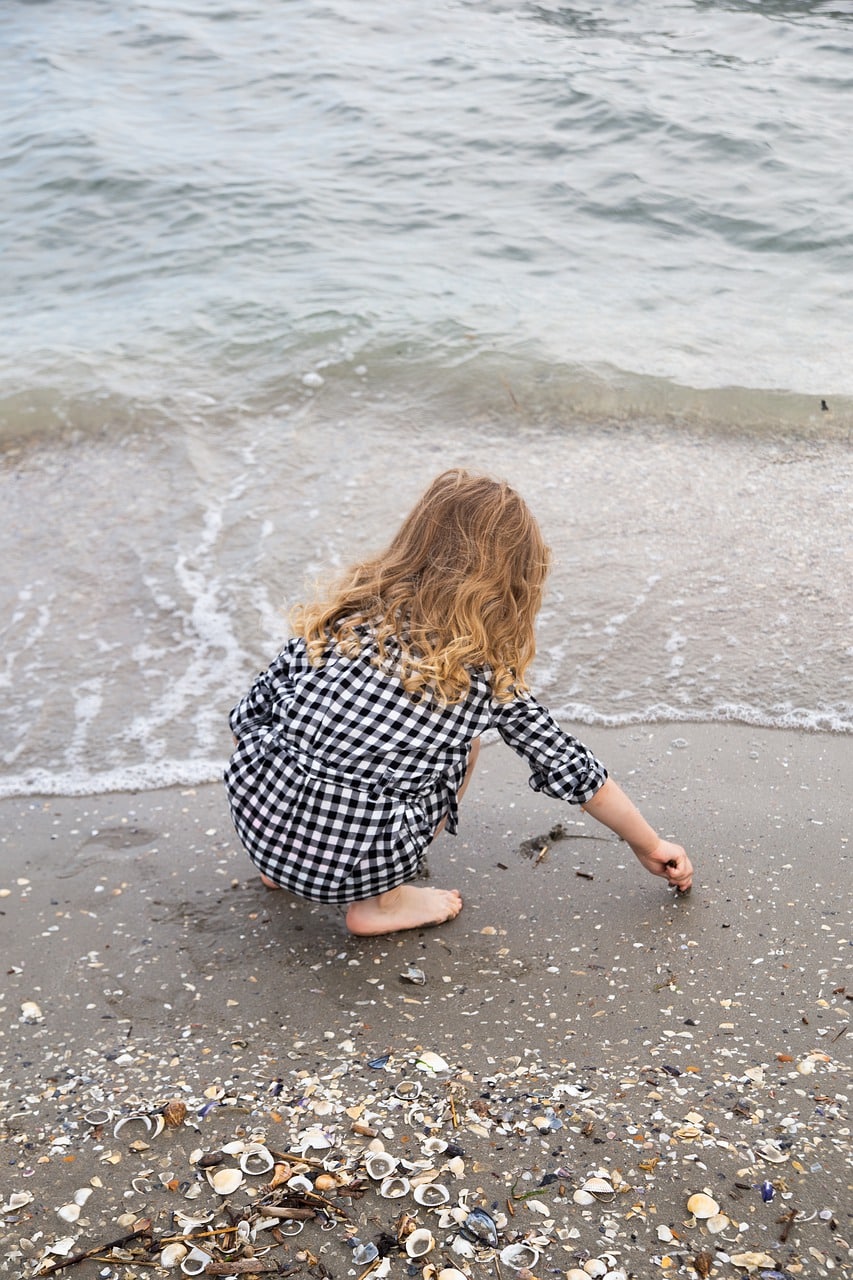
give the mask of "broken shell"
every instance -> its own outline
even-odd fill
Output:
[[[565,1280],[588,1280],[588,1273],[578,1268],[572,1268],[567,1272],[565,1274]]]
[[[239,1161],[240,1169],[246,1174],[253,1176],[261,1176],[274,1168],[275,1161],[269,1150],[261,1144],[248,1144]]]
[[[615,1194],[614,1188],[610,1182],[603,1178],[597,1177],[591,1177],[583,1184],[581,1189],[593,1197],[600,1202],[607,1203],[611,1201]]]
[[[397,1168],[398,1160],[384,1151],[377,1151],[371,1153],[365,1160],[365,1168],[369,1176],[376,1181],[382,1181],[391,1175]]]
[[[223,1151],[215,1151],[200,1155],[196,1162],[199,1168],[206,1169],[216,1167],[224,1162],[225,1157]]]
[[[476,1248],[473,1242],[460,1234],[455,1237],[451,1245],[452,1251],[459,1256],[469,1259],[476,1258]]]
[[[690,1196],[687,1202],[687,1209],[696,1219],[709,1219],[720,1213],[720,1206],[715,1200],[705,1193],[697,1193]]]
[[[304,1220],[298,1219],[283,1219],[278,1222],[278,1230],[280,1234],[287,1236],[294,1236],[300,1233],[304,1227]]]
[[[287,1187],[294,1191],[305,1192],[309,1193],[314,1191],[313,1181],[304,1174],[296,1174],[289,1178],[286,1183]]]
[[[23,1001],[21,1007],[20,1020],[27,1023],[35,1023],[43,1021],[43,1014],[39,1005],[33,1001]]]
[[[110,1122],[113,1118],[114,1112],[107,1108],[94,1108],[84,1114],[83,1118],[84,1122],[92,1127],[100,1127]]]
[[[212,1261],[212,1255],[202,1250],[197,1247],[193,1247],[182,1262],[180,1268],[183,1274],[191,1276],[204,1275],[207,1264]]]
[[[407,1194],[410,1189],[409,1179],[401,1175],[393,1174],[383,1180],[379,1188],[379,1192],[382,1197],[392,1199],[399,1198]]]
[[[464,1221],[462,1228],[463,1235],[468,1239],[476,1243],[492,1248],[496,1247],[498,1240],[498,1235],[496,1223],[490,1214],[481,1208],[475,1208],[469,1212]]]
[[[414,1201],[423,1207],[435,1207],[447,1203],[450,1197],[449,1192],[442,1184],[434,1182],[419,1185],[415,1187],[413,1194]]]
[[[591,1258],[584,1264],[583,1269],[587,1276],[595,1277],[599,1280],[606,1275],[608,1269],[606,1264],[599,1258]]]
[[[763,1159],[771,1163],[782,1163],[788,1160],[788,1154],[771,1142],[756,1145],[756,1153]]]
[[[160,1265],[165,1268],[169,1268],[177,1266],[186,1258],[188,1251],[187,1247],[178,1241],[164,1246],[160,1254]]]
[[[416,1100],[420,1095],[422,1091],[422,1086],[420,1082],[413,1080],[404,1080],[399,1082],[395,1088],[394,1093],[397,1098],[412,1101]]]
[[[423,970],[410,962],[405,970],[400,976],[403,980],[411,983],[415,985],[424,985],[426,982],[426,976]]]
[[[123,1128],[130,1124],[138,1124],[143,1126],[146,1133],[150,1134],[152,1131],[152,1120],[147,1114],[140,1112],[132,1113],[118,1120],[115,1125],[113,1131],[113,1136],[118,1137]]]
[[[418,1069],[434,1074],[445,1072],[450,1070],[450,1066],[441,1056],[434,1052],[428,1050],[421,1053],[417,1059],[415,1064]]]
[[[518,1271],[534,1267],[540,1258],[539,1250],[526,1242],[516,1242],[508,1245],[502,1249],[499,1255],[501,1262],[512,1269]]]
[[[427,1228],[419,1228],[411,1232],[406,1240],[405,1249],[408,1256],[412,1258],[418,1258],[424,1256],[433,1249],[435,1242],[433,1235]]]
[[[448,1149],[448,1144],[447,1140],[437,1137],[429,1137],[422,1142],[421,1146],[424,1154],[431,1155],[436,1155],[444,1153]]]
[[[352,1259],[357,1266],[367,1265],[375,1261],[379,1256],[378,1248],[374,1243],[370,1242],[363,1243],[359,1242],[353,1250]]]
[[[296,1148],[304,1157],[308,1152],[325,1153],[331,1149],[333,1145],[332,1137],[324,1131],[319,1129],[310,1129],[300,1135],[299,1144]]]
[[[216,1193],[223,1196],[231,1195],[243,1182],[243,1174],[239,1169],[231,1168],[223,1168],[207,1173],[207,1180]]]

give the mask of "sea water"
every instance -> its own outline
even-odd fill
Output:
[[[435,472],[458,464],[509,478],[532,504],[555,554],[532,683],[556,715],[595,745],[595,724],[734,719],[758,725],[853,730],[850,606],[850,443],[853,426],[853,169],[853,4],[818,0],[569,4],[496,0],[379,3],[374,0],[141,0],[128,7],[105,0],[13,0],[0,11],[0,133],[3,161],[0,393],[2,793],[71,792],[214,779],[230,747],[226,713],[288,633],[284,613],[317,574],[379,547]]]

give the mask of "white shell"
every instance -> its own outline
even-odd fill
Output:
[[[81,1207],[74,1203],[68,1203],[57,1209],[57,1215],[66,1222],[73,1223],[77,1221],[81,1213]]]
[[[435,1244],[434,1236],[427,1228],[419,1228],[412,1232],[406,1239],[405,1247],[407,1255],[412,1258],[420,1258],[432,1250]]]
[[[422,1085],[419,1081],[411,1080],[402,1080],[396,1086],[394,1092],[396,1097],[402,1100],[415,1101],[420,1095],[422,1091]]]
[[[392,1199],[401,1197],[407,1194],[410,1189],[410,1185],[409,1180],[401,1175],[393,1174],[382,1181],[379,1188],[379,1192],[382,1197]]]
[[[226,1196],[234,1192],[243,1183],[243,1173],[237,1168],[218,1168],[207,1172],[207,1180],[217,1194]]]
[[[376,1151],[367,1156],[365,1160],[365,1168],[369,1176],[376,1181],[382,1181],[390,1176],[396,1169],[398,1165],[398,1160],[384,1151]]]
[[[572,1268],[565,1273],[565,1280],[588,1280],[588,1273],[578,1268]]]
[[[310,1179],[303,1174],[296,1174],[287,1180],[286,1185],[290,1190],[306,1192],[310,1193],[314,1191],[314,1186]]]
[[[114,1137],[118,1137],[122,1129],[129,1124],[141,1124],[148,1135],[152,1132],[152,1122],[150,1117],[143,1113],[132,1113],[116,1121],[113,1131]]]
[[[444,1267],[438,1273],[437,1280],[467,1280],[467,1277],[460,1271],[455,1268],[449,1267]]]
[[[278,1228],[280,1234],[287,1236],[293,1236],[299,1234],[303,1229],[304,1225],[304,1221],[300,1219],[284,1219],[279,1221]]]
[[[719,1213],[712,1216],[706,1220],[705,1224],[710,1234],[717,1234],[730,1225],[731,1220],[725,1213]]]
[[[186,1258],[188,1251],[187,1247],[178,1241],[164,1246],[160,1255],[160,1265],[165,1268],[171,1268],[179,1265]]]
[[[413,1197],[415,1202],[424,1207],[435,1207],[447,1203],[450,1197],[448,1189],[441,1184],[435,1182],[421,1184],[414,1188]]]
[[[763,1159],[771,1163],[782,1163],[788,1160],[788,1154],[772,1143],[768,1142],[757,1146],[755,1148],[758,1155]]]
[[[474,1258],[476,1254],[476,1249],[473,1243],[460,1234],[455,1237],[451,1246],[453,1252],[459,1256],[470,1259]]]
[[[522,1241],[509,1244],[502,1249],[499,1256],[502,1263],[514,1270],[518,1271],[536,1266],[540,1256],[539,1250],[529,1244]]]
[[[197,1247],[193,1247],[181,1263],[181,1270],[184,1275],[193,1276],[203,1275],[208,1262],[212,1261],[212,1255],[202,1250]]]
[[[697,1193],[690,1196],[687,1202],[687,1209],[696,1219],[709,1219],[720,1213],[720,1206],[713,1198],[704,1193]]]
[[[246,1174],[253,1176],[260,1176],[270,1171],[274,1167],[275,1161],[271,1153],[263,1144],[257,1143],[248,1144],[239,1161],[240,1169]]]
[[[600,1278],[606,1275],[608,1269],[606,1264],[600,1258],[591,1258],[584,1264],[583,1269],[587,1276]]]
[[[573,1192],[573,1202],[581,1206],[590,1206],[596,1203],[595,1197],[590,1193],[582,1189]]]
[[[582,1185],[582,1190],[593,1196],[600,1201],[607,1201],[613,1198],[615,1193],[613,1185],[604,1178],[596,1177],[591,1177]]]
[[[450,1066],[441,1056],[434,1052],[427,1050],[420,1054],[415,1064],[418,1069],[431,1073],[441,1073],[450,1070]]]

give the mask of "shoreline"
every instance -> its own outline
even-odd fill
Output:
[[[459,836],[439,838],[428,859],[431,879],[462,891],[466,909],[448,925],[382,938],[351,938],[339,910],[264,892],[231,831],[221,786],[93,797],[4,799],[0,906],[6,959],[0,1028],[0,1119],[7,1152],[6,1188],[34,1198],[0,1218],[0,1240],[16,1275],[31,1277],[46,1246],[66,1236],[79,1248],[120,1236],[122,1214],[149,1217],[160,1236],[175,1225],[173,1213],[220,1205],[188,1157],[252,1132],[282,1147],[332,1104],[322,1121],[357,1160],[350,1108],[384,1117],[394,1155],[415,1151],[423,1134],[405,1124],[392,1090],[403,1076],[421,1080],[426,1120],[464,1149],[463,1175],[440,1174],[476,1204],[516,1208],[500,1239],[547,1237],[537,1275],[611,1252],[626,1276],[695,1276],[697,1256],[707,1253],[712,1277],[746,1274],[731,1258],[762,1252],[789,1276],[853,1275],[850,1116],[853,937],[849,912],[850,818],[844,783],[850,743],[844,735],[680,723],[580,732],[656,828],[685,844],[697,870],[694,891],[679,901],[637,865],[623,845],[579,811],[529,791],[524,764],[503,746],[487,746],[461,808]],[[131,1125],[120,1137],[88,1127],[82,1116],[96,1104],[122,1114],[183,1098],[188,1120],[133,1151]],[[299,1249],[320,1249],[331,1274],[357,1274],[341,1229],[321,1235],[313,1225],[269,1256],[296,1263]],[[370,1191],[349,1210],[364,1239],[391,1228],[401,1208]],[[686,1212],[686,1198],[699,1190],[714,1195],[731,1224],[717,1236]],[[433,1214],[436,1254],[472,1276],[494,1272],[494,1259],[460,1259]],[[613,1202],[583,1207],[572,1198],[590,1175],[602,1171],[618,1181]],[[79,1279],[134,1276],[132,1261],[80,1262],[64,1273]],[[92,1192],[72,1226],[55,1213],[85,1186]],[[440,1055],[448,1068],[434,1075],[416,1066],[424,1050]],[[392,1251],[391,1274],[403,1274],[408,1260]],[[410,964],[423,970],[422,986],[404,980]],[[779,1218],[796,1209],[784,1242]],[[231,1204],[251,1206],[242,1187]]]

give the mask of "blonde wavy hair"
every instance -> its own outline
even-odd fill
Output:
[[[363,650],[365,625],[377,644],[376,666],[394,671],[413,700],[429,699],[442,706],[460,702],[470,689],[470,670],[487,667],[494,696],[504,703],[527,689],[524,675],[535,654],[534,626],[551,560],[537,522],[522,498],[506,483],[453,468],[435,478],[383,553],[357,564],[311,604],[298,605],[291,616],[295,632],[305,638],[311,663],[321,665],[330,642],[345,656],[354,657]]]

